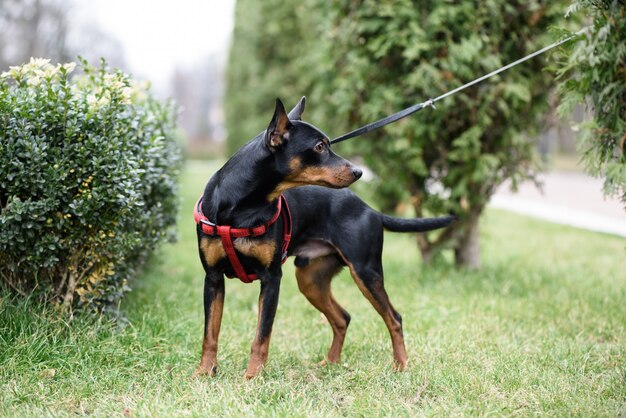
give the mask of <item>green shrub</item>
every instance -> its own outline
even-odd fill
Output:
[[[3,72],[0,82],[0,275],[2,284],[24,294],[34,292],[66,307],[75,306],[103,309],[110,306],[129,290],[128,281],[161,241],[173,238],[177,201],[177,178],[181,160],[179,146],[175,140],[175,110],[171,104],[160,103],[151,96],[147,88],[121,72],[108,70],[103,62],[100,70],[81,63],[84,74],[69,78],[75,63],[54,66],[44,59],[31,59],[30,63]]]
[[[590,30],[577,42],[571,45],[571,49],[557,72],[562,80],[559,89],[563,99],[559,109],[561,114],[569,115],[575,105],[584,103],[593,115],[592,119],[581,126],[583,129],[578,144],[582,159],[591,175],[605,176],[604,190],[607,195],[617,195],[626,205],[626,29],[626,8],[624,1],[610,0],[595,1],[589,0],[575,0],[569,8],[568,15],[575,17],[579,15],[591,17],[592,23]]]

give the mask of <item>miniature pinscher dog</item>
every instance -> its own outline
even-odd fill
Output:
[[[383,229],[401,232],[420,232],[445,227],[455,220],[454,216],[425,219],[403,219],[387,216],[372,209],[347,187],[362,176],[361,170],[332,151],[328,137],[319,129],[300,119],[306,105],[304,96],[288,115],[279,98],[269,126],[235,153],[209,181],[196,207],[197,234],[200,259],[205,271],[204,292],[205,319],[201,361],[195,375],[214,375],[217,369],[217,351],[225,291],[224,276],[236,276],[247,282],[257,278],[260,282],[258,324],[245,377],[252,378],[260,372],[267,360],[269,343],[278,302],[282,263],[287,256],[295,256],[296,276],[299,289],[315,308],[325,315],[332,329],[333,337],[325,362],[335,363],[339,361],[350,317],[331,294],[331,280],[344,266],[348,267],[357,286],[384,320],[391,337],[395,369],[404,370],[407,361],[400,314],[394,309],[384,288],[382,261]]]

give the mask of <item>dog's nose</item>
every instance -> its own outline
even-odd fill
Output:
[[[359,179],[362,175],[363,174],[362,170],[356,167],[353,167],[352,169],[353,177],[354,175],[355,179]]]

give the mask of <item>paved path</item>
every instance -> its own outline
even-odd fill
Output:
[[[602,193],[602,180],[593,178],[581,173],[568,173],[552,172],[543,174],[539,178],[543,185],[543,193],[530,182],[521,184],[517,193],[511,192],[509,184],[505,183],[491,200],[490,206],[558,223],[595,231],[607,233],[626,237],[626,212],[622,203],[616,199],[605,198]]]

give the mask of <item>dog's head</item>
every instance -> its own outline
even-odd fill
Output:
[[[278,170],[284,179],[275,190],[279,194],[290,188],[305,185],[316,185],[334,188],[340,188],[347,187],[361,177],[362,171],[347,160],[337,155],[331,150],[329,138],[320,130],[314,126],[301,120],[301,116],[304,111],[306,100],[304,96],[288,115],[280,99],[276,99],[276,107],[271,121],[263,136],[264,144],[274,155]]]

